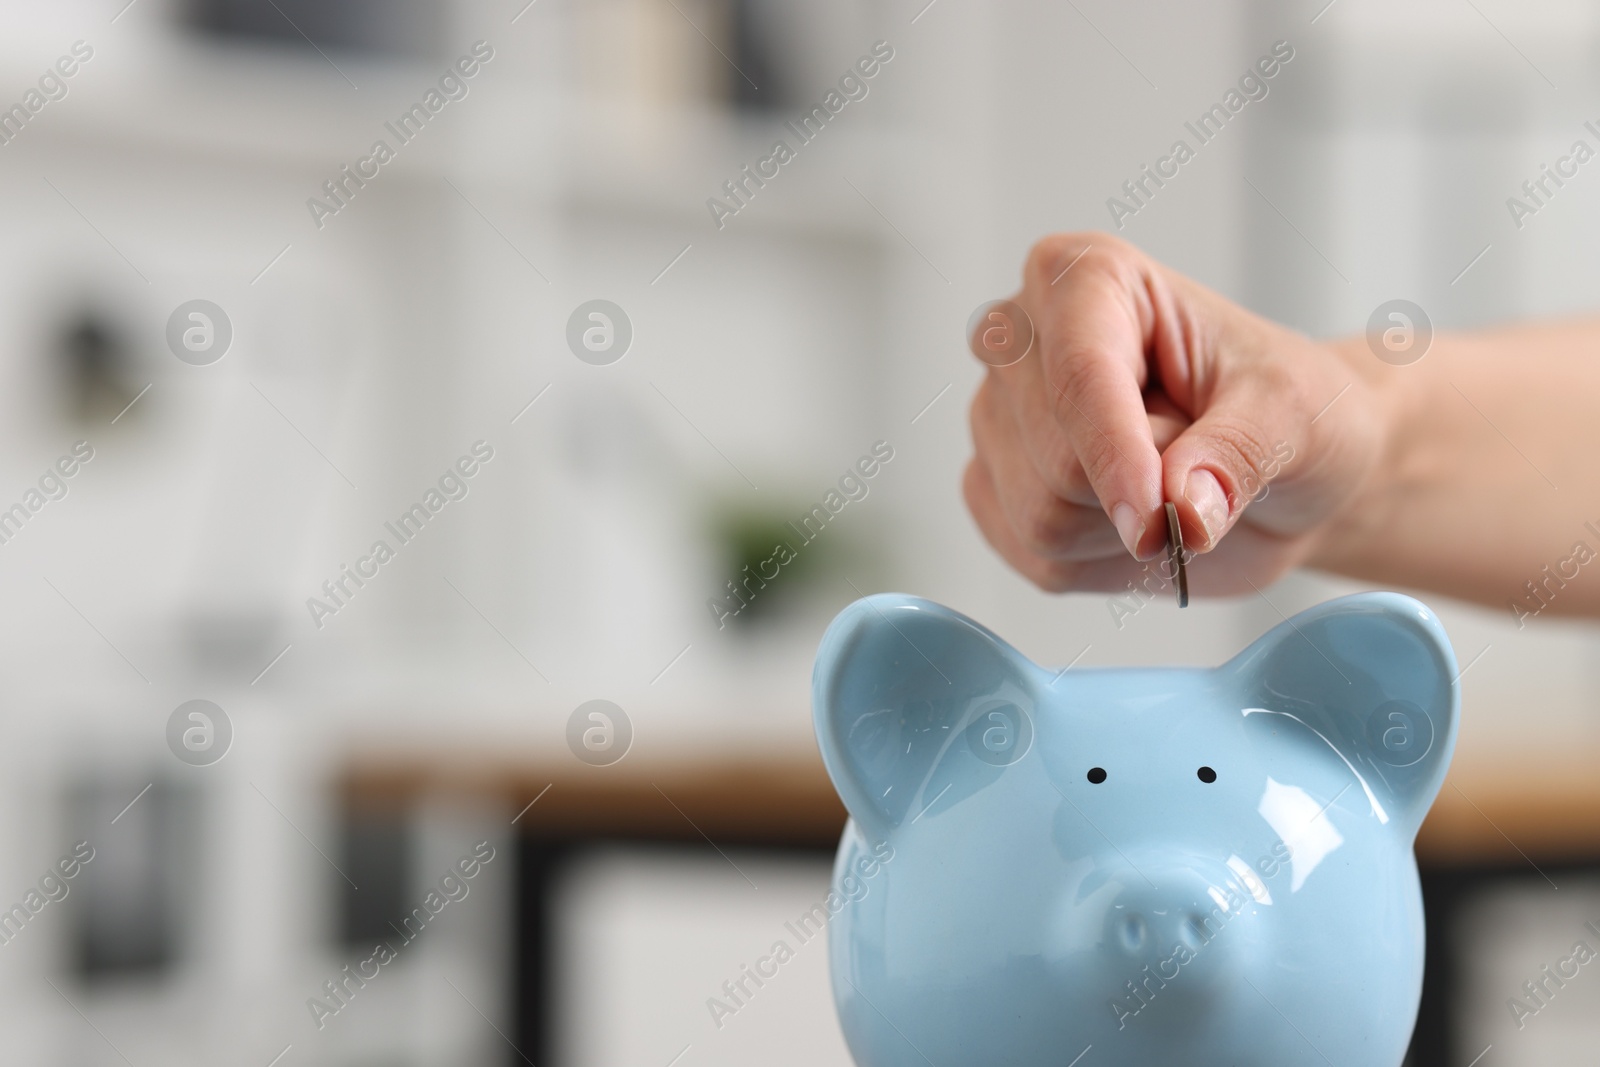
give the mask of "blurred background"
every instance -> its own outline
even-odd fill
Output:
[[[1281,40],[1294,59],[1120,231],[1155,256],[1254,309],[1318,336],[1356,332],[1385,300],[1417,301],[1440,329],[1592,309],[1599,284],[1600,186],[1584,174],[1518,229],[1504,202],[1600,117],[1600,15],[1577,0],[1380,3],[970,0],[11,0],[0,12],[0,410],[0,507],[22,504],[0,542],[5,744],[0,746],[0,907],[0,1019],[11,1061],[45,1064],[591,1065],[848,1064],[817,946],[719,1028],[704,1003],[823,894],[842,813],[820,771],[808,719],[810,662],[826,620],[859,594],[899,588],[972,614],[1043,664],[1217,664],[1287,614],[1353,587],[1297,574],[1256,598],[1177,609],[1159,601],[1120,621],[1104,596],[1044,596],[1010,573],[980,540],[959,499],[968,401],[981,374],[963,339],[973,309],[1014,289],[1027,247],[1047,231],[1115,227],[1106,203]],[[1419,845],[1429,900],[1430,973],[1414,1064],[1539,1064],[1593,1058],[1600,980],[1585,973],[1520,1029],[1505,1002],[1600,920],[1600,687],[1593,627],[1434,600],[1465,666],[1458,766]],[[860,458],[888,453],[875,476],[767,585],[734,593]],[[881,59],[865,90],[808,142],[792,129],[863,55]],[[744,177],[782,138],[796,154],[761,186]]]

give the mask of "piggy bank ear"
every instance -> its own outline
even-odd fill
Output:
[[[821,641],[813,677],[814,721],[824,763],[850,814],[874,838],[940,803],[941,808],[997,779],[1004,768],[1024,757],[1031,745],[1036,668],[997,636],[968,618],[931,602],[894,593],[857,600],[836,618]]]
[[[1323,751],[1344,760],[1379,818],[1414,835],[1443,782],[1456,739],[1459,709],[1456,660],[1441,623],[1427,607],[1409,597],[1393,593],[1366,593],[1340,598],[1303,612],[1262,637],[1227,665],[1241,687],[1246,716],[1259,714],[1275,723],[1276,739]],[[1286,719],[1299,725],[1283,729]]]

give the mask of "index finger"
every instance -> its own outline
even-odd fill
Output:
[[[1141,254],[1111,237],[1099,235],[1049,238],[1036,245],[1027,270],[1023,296],[1034,317],[1043,378],[1055,417],[1073,448],[1093,489],[1131,554],[1142,560],[1157,552],[1166,542],[1160,461],[1142,393],[1150,378],[1150,350],[1159,326],[1159,296],[1150,263]]]

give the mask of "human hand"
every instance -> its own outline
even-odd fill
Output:
[[[1364,347],[1322,344],[1256,316],[1167,268],[1115,237],[1093,233],[1049,236],[1034,245],[1025,265],[1022,291],[1013,299],[1031,320],[1035,338],[1025,357],[1008,366],[991,366],[970,410],[976,455],[966,469],[963,489],[968,506],[985,537],[1012,566],[1044,590],[1124,591],[1130,582],[1148,582],[1167,541],[1164,501],[1176,504],[1186,549],[1212,557],[1188,574],[1192,591],[1235,595],[1264,585],[1312,556],[1378,469],[1390,404]],[[980,354],[981,323],[970,340]]]

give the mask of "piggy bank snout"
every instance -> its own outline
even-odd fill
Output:
[[[1205,915],[1198,907],[1181,904],[1149,902],[1141,906],[1129,904],[1114,908],[1109,914],[1102,943],[1112,950],[1132,958],[1143,958],[1172,949],[1175,945],[1182,944],[1193,950],[1201,944]]]
[[[1101,945],[1110,952],[1141,960],[1173,954],[1181,946],[1196,954],[1212,940],[1222,925],[1230,919],[1241,903],[1235,874],[1224,867],[1213,870],[1185,867],[1146,870],[1115,896],[1105,914]]]

